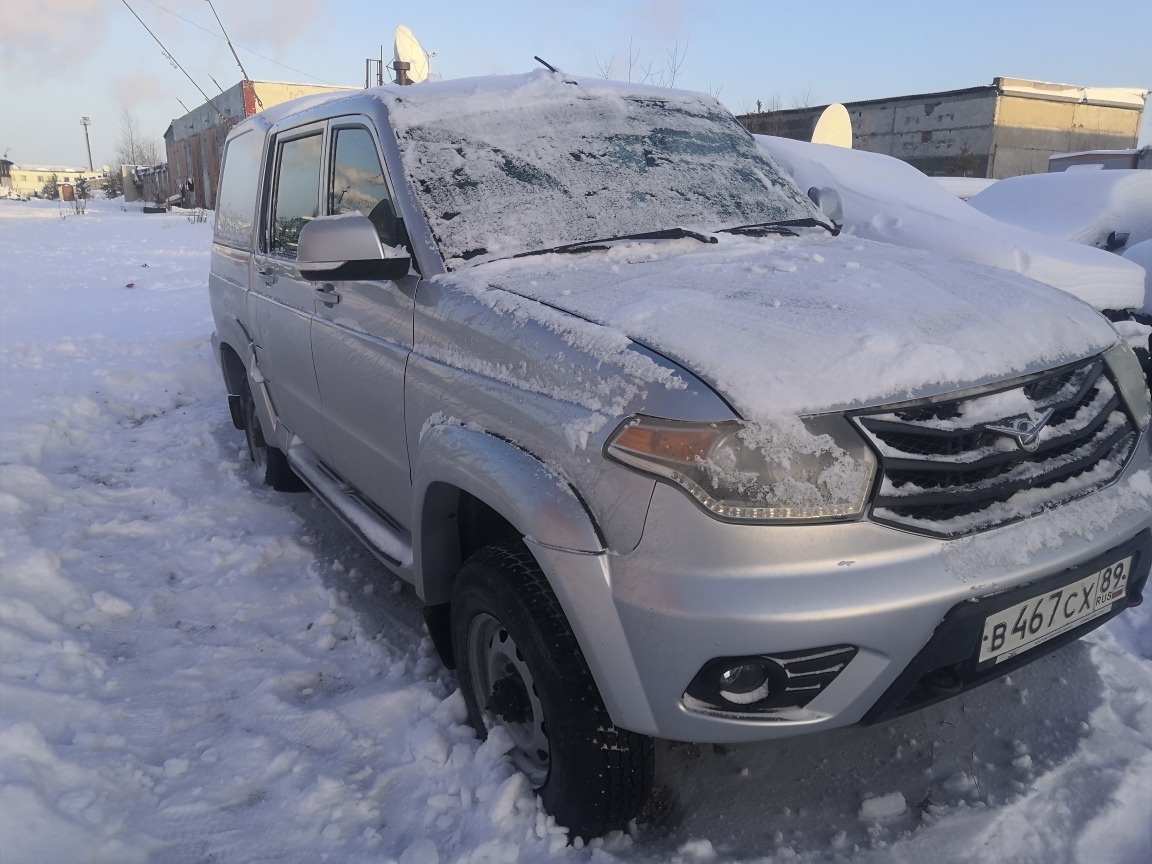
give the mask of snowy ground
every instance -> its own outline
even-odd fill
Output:
[[[722,747],[659,743],[658,793],[634,830],[576,849],[545,818],[493,739],[481,747],[468,728],[454,678],[434,659],[413,595],[378,567],[308,495],[279,495],[258,486],[229,417],[211,349],[206,279],[210,226],[181,213],[149,216],[107,201],[64,219],[56,203],[0,201],[0,837],[1,864],[76,862],[402,862],[1013,862],[1135,864],[1152,860],[1152,604],[1130,611],[1092,636],[986,688],[889,724],[754,746]]]

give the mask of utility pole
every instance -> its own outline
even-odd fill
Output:
[[[94,170],[89,137],[88,128],[90,124],[90,118],[87,116],[83,116],[80,121],[84,129],[87,151],[89,168],[90,172]]]

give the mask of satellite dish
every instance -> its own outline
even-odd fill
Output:
[[[844,105],[837,103],[828,106],[822,113],[816,124],[811,137],[812,143],[822,143],[852,149],[852,129],[850,116]]]
[[[429,74],[429,58],[434,55],[425,51],[410,29],[404,25],[400,25],[396,28],[394,43],[394,57],[396,62],[408,64],[407,75],[408,83],[419,83],[427,79]],[[398,83],[403,83],[398,73],[397,77]]]

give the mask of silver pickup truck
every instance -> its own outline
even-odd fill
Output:
[[[704,95],[541,73],[374,89],[289,102],[240,123],[226,140],[209,280],[218,352],[233,418],[266,482],[279,489],[307,487],[325,501],[390,570],[415,586],[436,648],[458,677],[477,734],[508,735],[511,757],[560,823],[586,838],[623,825],[638,814],[653,781],[653,737],[700,742],[747,742],[888,719],[979,685],[1086,633],[1140,600],[1152,560],[1149,394],[1137,360],[1104,319],[1075,298],[1008,272],[838,235],[833,193],[799,190],[716,100]]]

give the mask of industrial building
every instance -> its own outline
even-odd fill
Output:
[[[1080,87],[997,76],[990,85],[944,92],[844,103],[852,120],[853,148],[886,154],[908,162],[928,175],[999,178],[1047,171],[1049,155],[1092,150],[1118,150],[1136,147],[1148,91],[1143,89]],[[741,115],[740,121],[753,133],[808,140],[825,106]]]
[[[0,196],[27,198],[40,196],[45,184],[55,177],[58,185],[75,187],[82,179],[87,182],[90,193],[97,188],[103,188],[106,173],[73,166],[34,165],[18,164],[4,158],[0,163]]]

